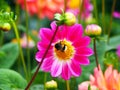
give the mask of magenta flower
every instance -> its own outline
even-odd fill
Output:
[[[117,49],[116,53],[119,58],[120,56],[120,44],[117,48]]]
[[[113,16],[116,18],[120,18],[120,12],[115,11],[114,13],[113,11]]]
[[[41,69],[46,72],[51,72],[51,74],[54,78],[55,77],[61,76],[63,79],[68,80],[72,76],[78,77],[81,73],[82,72],[81,69],[80,65],[88,65],[90,63],[88,57],[92,55],[93,54],[93,50],[87,46],[90,44],[90,38],[87,36],[83,36],[83,30],[81,25],[79,24],[73,24],[75,25],[71,26],[62,25],[58,27],[58,31],[55,37],[47,54],[45,59],[42,64]],[[51,29],[47,28],[42,28],[41,27],[39,36],[41,37],[41,41],[38,42],[37,46],[39,50],[36,55],[36,60],[39,62],[41,62],[41,58],[43,57],[44,52],[45,52],[47,47],[50,42],[51,38],[53,35],[54,31],[55,31],[57,26],[55,22],[52,22],[51,27]]]

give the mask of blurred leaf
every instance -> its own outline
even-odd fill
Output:
[[[112,37],[111,37],[109,41],[109,45],[108,43],[106,50],[107,48],[107,51],[112,49],[116,49],[118,45],[120,45],[119,39],[120,41],[120,35]]]
[[[38,85],[34,85],[29,89],[32,90],[44,90],[44,85],[40,84]]]
[[[20,90],[24,89],[27,84],[26,80],[18,73],[12,70],[6,69],[0,69],[0,90],[12,90],[10,89],[14,90],[12,89],[16,90]]]
[[[18,45],[13,43],[9,43],[0,48],[0,53],[1,51],[0,58],[0,68],[10,68],[14,63],[17,58],[19,53],[18,46]],[[1,54],[2,54],[2,55],[1,56]]]

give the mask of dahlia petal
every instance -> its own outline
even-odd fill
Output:
[[[68,66],[72,75],[78,77],[81,73],[82,71],[79,64],[74,62],[73,60],[69,65],[68,63]]]
[[[112,74],[112,66],[109,66],[106,70],[104,74],[106,81],[109,80],[109,79]]]
[[[86,56],[82,56],[76,55],[74,57],[75,61],[79,64],[85,65],[89,65],[90,61],[89,60]]]
[[[53,35],[53,33],[51,29],[47,28],[41,28],[40,31],[39,37],[40,35],[42,40],[46,40],[50,41]]]
[[[67,64],[65,64],[62,69],[62,78],[66,80],[70,79],[71,73],[70,72]]]
[[[38,62],[41,62],[41,60],[43,56],[44,55],[46,50],[42,50],[37,52],[35,57]],[[49,50],[46,55],[46,57],[48,57],[52,56],[52,52],[53,51]]]
[[[54,59],[53,61],[53,57],[48,57],[50,58],[45,58],[45,60],[43,62],[41,67],[42,69],[43,70],[47,72],[51,70],[51,66],[52,66]]]
[[[55,21],[53,21],[50,26],[51,26],[52,31],[55,31],[57,27],[57,25]]]
[[[46,50],[48,46],[48,43],[50,42],[45,41],[43,42],[38,42],[37,45],[38,50],[42,50],[45,49]],[[52,49],[52,44],[51,47],[48,49]]]
[[[62,40],[66,38],[67,36],[67,34],[69,30],[68,27],[70,26],[63,25],[61,26],[59,26],[56,36],[57,39],[61,39]]]
[[[84,46],[88,46],[90,43],[90,37],[86,36],[82,38],[80,38],[80,39],[73,42],[73,46],[78,47]]]
[[[52,67],[51,68],[51,74],[54,78],[55,77],[59,76],[62,72],[62,63],[57,60],[56,59],[53,63]]]
[[[93,54],[93,50],[91,48],[85,47],[78,47],[80,48],[76,48],[76,54],[82,56],[80,55],[85,56],[91,56]]]
[[[80,24],[77,24],[73,25],[73,26],[69,28],[68,39],[69,40],[73,42],[74,41],[80,37],[82,37],[83,31],[82,26]]]

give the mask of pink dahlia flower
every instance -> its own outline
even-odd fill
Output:
[[[93,54],[93,50],[87,46],[90,44],[90,38],[87,36],[83,36],[83,30],[81,25],[79,24],[73,24],[75,25],[71,26],[62,25],[58,27],[58,31],[54,39],[46,56],[46,57],[43,62],[41,68],[43,71],[50,72],[53,77],[56,77],[61,76],[63,79],[68,80],[72,76],[78,77],[81,73],[81,69],[80,65],[88,65],[90,63],[88,57],[92,55]],[[38,42],[37,46],[39,50],[36,54],[36,60],[39,62],[41,62],[41,57],[42,59],[44,52],[45,54],[46,49],[48,46],[53,35],[57,27],[56,23],[54,22],[52,22],[51,27],[51,29],[47,28],[42,28],[41,27],[39,36],[41,37],[41,41]]]
[[[113,11],[113,16],[116,18],[120,18],[120,12],[115,11],[114,13]]]
[[[114,70],[112,66],[109,66],[105,71],[104,75],[101,69],[99,71],[96,67],[94,70],[94,75],[90,75],[90,81],[86,81],[82,83],[78,86],[80,88],[77,90],[86,90],[86,87],[87,89],[90,84],[91,88],[93,87],[97,89],[94,89],[91,90],[95,90],[98,89],[96,90],[120,90],[120,73],[118,73],[118,72],[115,68]]]

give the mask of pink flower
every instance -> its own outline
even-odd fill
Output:
[[[90,81],[88,81],[89,83],[88,84],[85,82],[84,82],[81,84],[79,86],[79,90],[83,90],[85,88],[81,89],[80,88],[81,88],[83,83],[85,83],[86,85],[85,89],[86,88],[87,88],[90,83],[91,88],[93,86],[94,86],[99,90],[120,90],[120,73],[118,73],[118,72],[115,68],[114,70],[112,66],[109,66],[105,71],[104,75],[101,69],[99,71],[96,67],[94,70],[94,76],[92,75],[90,75]]]
[[[113,14],[114,17],[116,18],[120,18],[120,12],[115,11]]]
[[[27,46],[27,37],[25,33],[21,39],[20,38],[20,43],[23,48],[26,48]],[[32,40],[30,36],[28,38],[28,46],[29,48],[33,48],[35,46],[35,42]],[[18,42],[17,39],[13,39],[12,41],[13,43],[17,43]]]
[[[119,58],[120,56],[120,44],[117,48],[117,52],[116,53]]]
[[[81,73],[82,72],[81,69],[80,65],[88,65],[90,63],[88,57],[92,55],[93,53],[92,49],[87,46],[90,44],[90,38],[87,36],[83,36],[83,30],[81,25],[79,24],[73,24],[75,25],[71,26],[62,25],[58,27],[58,31],[55,38],[54,39],[47,54],[45,59],[42,64],[41,69],[46,72],[51,72],[51,74],[54,78],[55,77],[61,76],[63,79],[68,80],[72,76],[78,77]],[[37,46],[39,50],[36,54],[36,60],[39,62],[41,62],[41,58],[42,58],[44,53],[45,53],[47,47],[50,42],[51,38],[53,35],[54,31],[55,31],[57,26],[55,22],[52,22],[51,25],[51,29],[47,28],[42,28],[41,27],[39,36],[41,37],[41,41],[38,42]]]

